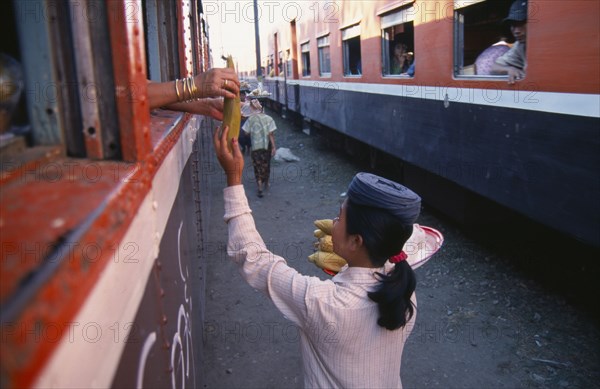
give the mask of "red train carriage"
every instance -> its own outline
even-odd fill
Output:
[[[400,162],[405,181],[421,192],[428,202],[465,221],[478,212],[476,198],[485,198],[588,243],[599,246],[600,184],[598,178],[600,135],[600,43],[598,18],[600,3],[587,1],[529,1],[526,42],[526,77],[510,86],[505,75],[489,75],[484,65],[476,66],[479,54],[500,40],[509,45],[515,40],[503,22],[513,0],[462,0],[408,1],[363,1],[299,2],[281,8],[280,19],[268,37],[268,54],[262,58],[266,74],[265,84],[277,104],[299,115],[314,126],[326,127],[344,139],[347,147],[358,144],[373,157],[387,155]],[[394,51],[397,44],[401,45],[414,71],[394,70]]]
[[[3,51],[18,63],[24,80],[23,97],[14,113],[13,136],[2,135],[0,191],[1,281],[0,291],[2,346],[0,352],[1,387],[141,387],[150,384],[161,387],[200,387],[202,377],[197,369],[201,347],[201,335],[206,221],[201,217],[211,203],[206,201],[206,155],[211,155],[208,138],[212,125],[205,117],[160,110],[150,112],[146,94],[147,80],[167,81],[204,71],[208,66],[208,43],[201,1],[195,0],[172,1],[86,0],[77,2],[32,0],[2,3]]]

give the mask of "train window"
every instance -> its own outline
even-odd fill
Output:
[[[291,54],[291,50],[289,49],[287,49],[285,54],[286,62],[286,77],[293,77],[293,68],[292,70],[293,64],[293,60]]]
[[[266,59],[266,74],[264,75],[269,75],[269,76],[273,75],[271,73],[272,71],[274,75],[274,70],[273,60],[274,56],[271,54],[272,55],[268,55]]]
[[[329,35],[326,35],[317,39],[318,52],[319,68],[319,72],[320,76],[331,76],[330,51]]]
[[[180,78],[179,62],[172,59],[179,57],[177,30],[177,4],[173,2],[154,0],[143,0],[142,5],[144,13],[144,29],[146,33],[146,41],[147,73],[150,80],[158,82],[171,80]]]
[[[309,42],[308,42],[301,44],[301,48],[302,70],[302,76],[310,76],[311,72],[310,71],[310,57]]]
[[[381,16],[382,42],[381,40],[382,54],[382,74],[385,76],[414,76],[414,64],[415,59],[414,52],[414,7],[411,6],[395,12]]]
[[[10,27],[3,36],[3,41],[10,41],[11,56],[19,62],[24,91],[12,116],[15,120],[5,132],[13,134],[26,128],[22,134],[32,148],[13,156],[21,161],[36,157],[39,147],[56,147],[60,153],[72,157],[86,157],[94,159],[121,159],[121,146],[117,118],[108,23],[107,8],[101,6],[95,7],[94,18],[82,16],[82,9],[65,2],[58,2],[46,8],[43,2],[2,2],[1,23]]]
[[[279,59],[278,66],[278,70],[277,75],[282,75],[283,73],[283,51],[279,51],[278,58]]]
[[[493,0],[461,1],[455,0],[454,7],[454,76],[501,77],[505,76],[493,76],[490,68],[495,59],[510,49],[514,41],[513,37],[508,26],[502,24],[502,20],[508,15],[508,11],[513,0]],[[485,54],[481,55],[485,50]]]
[[[360,38],[361,30],[360,24],[342,30],[343,67],[344,75],[348,76],[362,75],[361,62]]]

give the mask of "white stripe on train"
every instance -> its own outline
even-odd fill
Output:
[[[307,80],[290,80],[286,84],[325,89],[329,91],[322,97],[326,99],[335,99],[335,91],[346,91],[357,92],[441,101],[448,105],[454,103],[463,103],[502,107],[580,116],[600,118],[600,94],[584,94],[537,91],[533,89],[527,90],[484,89],[480,88],[462,88],[451,86],[410,85],[404,84],[400,85]],[[523,83],[523,87],[531,86],[531,84]],[[278,80],[283,82],[283,77]]]

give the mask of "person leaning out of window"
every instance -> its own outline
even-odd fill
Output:
[[[209,116],[222,122],[223,116],[224,97],[234,98],[240,93],[240,82],[237,75],[233,69],[225,68],[213,68],[198,75],[167,82],[156,82],[148,81],[148,97],[150,109],[162,108],[196,114]]]
[[[510,29],[516,41],[510,50],[496,60],[492,67],[492,74],[508,74],[508,84],[513,84],[517,81],[525,77],[527,64],[526,59],[527,2],[526,0],[518,0],[512,3],[508,16],[503,21],[503,23],[510,23]]]

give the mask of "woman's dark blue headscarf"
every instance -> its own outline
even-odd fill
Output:
[[[348,197],[352,202],[361,205],[379,208],[386,210],[401,220],[403,224],[412,225],[416,220],[420,212],[421,198],[409,188],[385,178],[368,173],[357,173],[353,179],[347,191]]]

